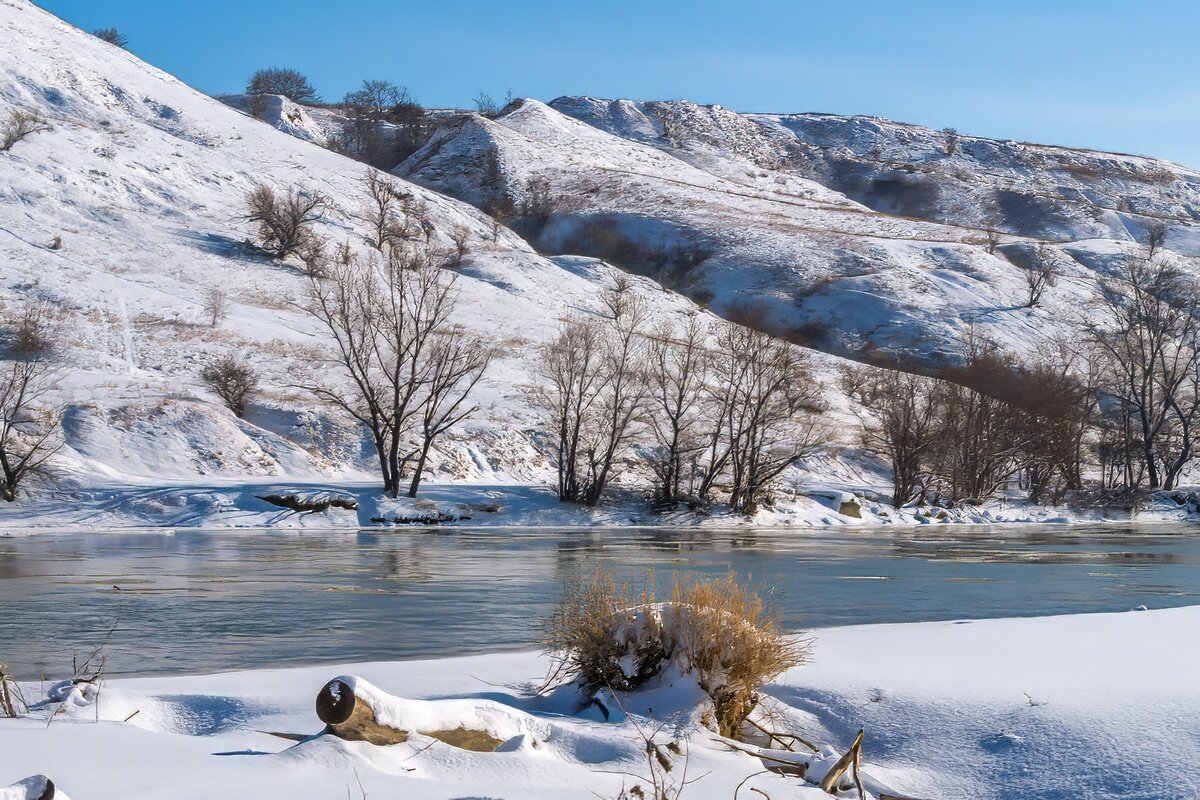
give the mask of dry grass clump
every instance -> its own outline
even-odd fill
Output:
[[[3,662],[0,662],[0,715],[10,718],[16,718],[27,709],[27,705],[16,681]]]
[[[628,584],[617,584],[611,574],[599,567],[590,578],[569,586],[546,624],[546,647],[556,661],[552,682],[576,682],[586,690],[633,691],[671,666],[684,675],[692,675],[712,702],[713,724],[722,735],[738,738],[742,724],[757,703],[759,687],[782,673],[809,660],[809,641],[785,633],[755,591],[738,583],[732,574],[720,579],[702,578],[674,579],[669,602],[656,602],[651,588],[644,589],[633,603]],[[645,585],[652,587],[652,576]]]
[[[757,704],[757,691],[764,684],[784,672],[809,661],[810,649],[808,640],[787,635],[781,630],[777,618],[767,611],[761,598],[752,589],[739,585],[733,574],[721,579],[692,578],[689,582],[674,581],[671,603],[667,610],[671,618],[665,626],[674,636],[673,649],[683,671],[695,673],[699,685],[713,701],[715,722],[721,735],[737,738],[743,722]]]
[[[590,691],[606,688],[616,691],[632,691],[659,672],[666,656],[658,614],[650,613],[654,606],[652,591],[643,590],[636,602],[627,583],[617,584],[611,573],[599,567],[590,577],[567,585],[557,606],[546,621],[544,644],[555,660],[555,668],[550,683],[577,682]]]

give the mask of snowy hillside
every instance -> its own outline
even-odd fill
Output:
[[[1148,223],[1161,220],[1176,227],[1171,246],[1190,255],[1200,242],[1191,228],[1200,218],[1200,175],[1170,162],[1150,158],[983,138],[868,117],[818,114],[740,114],[722,108],[681,101],[641,103],[566,97],[551,102],[554,108],[615,135],[666,149],[689,161],[716,171],[727,170],[736,181],[739,166],[790,172],[815,180],[877,211],[951,224],[993,227],[1012,234],[1066,241],[1099,238],[1129,240],[1143,238]]]
[[[493,122],[477,118],[441,130],[427,146],[396,169],[398,175],[485,207],[505,193],[515,202],[514,224],[541,252],[602,254],[630,269],[649,274],[722,314],[821,349],[862,359],[933,366],[954,362],[964,330],[971,325],[1014,351],[1030,353],[1080,319],[1096,296],[1096,280],[1141,251],[1149,224],[1168,222],[1167,247],[1188,256],[1200,249],[1195,218],[1200,176],[1164,161],[957,137],[953,156],[945,154],[945,133],[876,120],[814,116],[745,115],[684,102],[658,103],[562,98],[548,105],[528,100]],[[1038,244],[1048,244],[1062,278],[1037,309],[1025,308],[1024,274]],[[549,202],[527,222],[530,186],[548,186]],[[988,230],[998,231],[999,242],[989,245]]]
[[[517,100],[496,119],[438,110],[431,140],[394,170],[398,192],[422,215],[431,246],[463,250],[454,323],[487,339],[500,352],[477,391],[479,411],[433,449],[430,480],[475,484],[473,496],[437,489],[438,502],[490,507],[488,486],[517,486],[505,524],[644,522],[647,467],[634,447],[622,503],[605,512],[566,510],[544,491],[553,472],[542,419],[531,403],[539,345],[567,319],[595,310],[601,291],[628,270],[654,321],[731,318],[808,347],[829,430],[823,449],[783,475],[781,496],[765,523],[858,522],[839,513],[847,489],[881,521],[916,521],[871,504],[890,483],[885,464],[861,453],[857,411],[838,386],[843,357],[927,369],[957,363],[965,330],[973,327],[1018,354],[1035,352],[1052,338],[1070,338],[1098,295],[1096,280],[1141,253],[1148,224],[1168,220],[1167,246],[1183,257],[1200,249],[1192,220],[1199,177],[1166,162],[959,137],[948,154],[944,133],[860,118],[744,115],[688,103],[639,103],[563,97],[551,104]],[[330,205],[315,231],[332,244],[369,258],[367,167],[329,149],[341,123],[338,111],[267,97],[254,120],[245,97],[212,98],[22,0],[0,0],[0,115],[35,113],[50,125],[0,155],[0,302],[9,321],[30,305],[43,307],[54,326],[56,386],[48,401],[63,409],[63,446],[40,481],[37,506],[3,512],[42,525],[87,519],[158,524],[274,524],[280,513],[246,485],[289,484],[317,494],[336,488],[373,503],[374,457],[361,429],[306,389],[338,372],[327,333],[303,308],[310,283],[298,264],[271,260],[248,244],[247,196],[256,185],[322,193]],[[244,356],[263,376],[242,420],[199,380],[204,366],[228,355]],[[1025,304],[1027,265],[1041,244],[1049,244],[1059,278],[1035,308]],[[357,512],[313,519],[355,525],[375,519],[375,508]],[[1057,197],[1053,213],[1013,211],[1049,194]],[[216,321],[205,310],[212,293],[223,293],[228,311]],[[895,168],[926,188],[887,187]],[[1045,509],[1019,518],[1058,518]]]
[[[12,311],[32,302],[45,304],[55,322],[60,379],[54,398],[65,406],[64,447],[52,462],[53,486],[79,489],[61,497],[106,508],[116,501],[95,486],[245,478],[320,481],[340,478],[373,482],[369,453],[359,431],[297,387],[334,368],[318,324],[299,308],[308,281],[297,267],[255,256],[242,245],[255,228],[243,219],[246,194],[257,183],[322,191],[334,208],[318,227],[330,239],[366,251],[364,166],[256,121],[21,0],[0,0],[0,114],[16,108],[43,116],[53,129],[30,137],[0,156],[0,264],[3,304]],[[545,481],[548,464],[531,442],[537,423],[526,397],[534,345],[558,327],[560,319],[591,306],[612,269],[589,259],[547,260],[504,227],[494,236],[491,220],[470,206],[417,186],[405,185],[432,223],[431,240],[447,245],[456,225],[468,229],[467,254],[457,284],[460,298],[456,321],[500,346],[503,355],[486,376],[480,411],[434,458],[435,477],[491,482]],[[198,381],[202,366],[225,354],[245,354],[263,371],[263,385],[243,421],[235,418]],[[689,311],[693,305],[648,281],[637,284],[660,316]],[[203,301],[210,289],[224,290],[231,304],[228,316],[213,327],[205,317]],[[147,520],[178,501],[148,498]]]

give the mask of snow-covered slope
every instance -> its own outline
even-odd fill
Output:
[[[1067,241],[1097,238],[1133,240],[1143,237],[1147,225],[1161,220],[1175,229],[1170,246],[1192,255],[1200,246],[1195,225],[1200,219],[1200,174],[1164,160],[971,136],[869,117],[820,114],[741,114],[716,106],[702,106],[686,101],[652,102],[566,97],[551,102],[554,108],[615,135],[659,147],[706,168],[733,173],[748,166],[805,176],[879,211],[945,223],[993,227],[1013,234]]]
[[[603,255],[627,268],[651,275],[722,314],[826,350],[862,359],[938,366],[955,360],[965,328],[972,326],[1015,351],[1030,353],[1079,318],[1096,295],[1096,279],[1139,252],[1148,223],[1169,221],[1168,246],[1185,255],[1198,249],[1192,217],[1200,176],[1164,162],[961,137],[951,158],[938,148],[945,134],[873,119],[748,116],[688,103],[639,103],[564,97],[549,106],[529,99],[494,122],[475,117],[441,130],[426,147],[397,168],[396,174],[484,207],[505,193],[516,203],[514,226],[544,252]],[[1062,278],[1036,309],[1026,308],[1025,267],[1040,243],[1050,244]],[[550,213],[527,221],[530,189],[542,182],[550,188]],[[872,154],[878,143],[899,164],[888,168]],[[1003,231],[999,247],[988,247],[988,228]],[[1038,198],[1048,194],[1067,198],[1041,209]],[[1104,203],[1142,210],[1143,214],[1106,209]],[[923,193],[933,200],[919,209],[913,199]],[[887,201],[886,180],[895,182],[894,201]],[[836,132],[817,137],[821,121]],[[876,171],[865,177],[860,164],[873,164]]]
[[[371,466],[358,431],[295,387],[330,369],[327,340],[299,307],[307,281],[296,268],[250,255],[241,244],[254,230],[242,217],[246,193],[257,183],[322,191],[334,205],[319,232],[364,252],[365,166],[239,113],[115,47],[62,22],[24,0],[0,0],[0,116],[18,108],[46,117],[53,130],[29,137],[0,157],[0,298],[10,310],[29,302],[45,303],[56,322],[66,445],[54,462],[58,485],[141,482],[266,478],[370,480]],[[420,187],[403,185],[428,211],[434,242],[449,246],[449,232],[458,225],[469,229],[468,253],[460,274],[458,321],[500,345],[504,356],[493,366],[481,394],[482,410],[436,458],[435,476],[482,481],[542,480],[548,466],[530,442],[536,421],[526,399],[533,345],[556,329],[560,319],[592,304],[611,269],[588,259],[547,260],[503,227],[495,238],[490,220],[468,205]],[[237,420],[199,383],[199,372],[208,361],[228,353],[246,354],[263,373],[263,390],[254,398],[246,421]],[[661,316],[691,309],[693,305],[645,280],[638,285]],[[211,327],[202,310],[205,294],[221,288],[231,302],[228,318]]]

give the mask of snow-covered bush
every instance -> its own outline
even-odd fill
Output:
[[[573,682],[589,693],[598,691],[631,692],[647,685],[654,678],[667,675],[690,676],[710,699],[712,724],[724,736],[739,737],[742,723],[757,703],[759,687],[780,674],[809,660],[809,645],[804,639],[784,633],[756,593],[738,583],[733,574],[721,579],[675,579],[669,602],[656,602],[652,589],[645,589],[634,601],[627,584],[617,584],[611,574],[599,568],[590,578],[569,586],[546,624],[546,646],[555,661],[554,679],[561,683]]]

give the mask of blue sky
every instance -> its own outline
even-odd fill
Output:
[[[115,25],[129,37],[131,51],[205,92],[238,91],[256,66],[292,66],[307,74],[325,99],[337,99],[366,78],[385,78],[406,86],[425,105],[467,105],[478,91],[550,99],[565,94],[658,99],[686,98],[745,111],[863,113],[982,135],[1157,155],[1200,168],[1200,86],[1195,34],[1200,30],[1200,2],[1169,0],[1141,3],[1094,0],[989,1],[763,0],[759,2],[534,0],[524,2],[357,0],[36,0],[42,6],[84,29]]]

